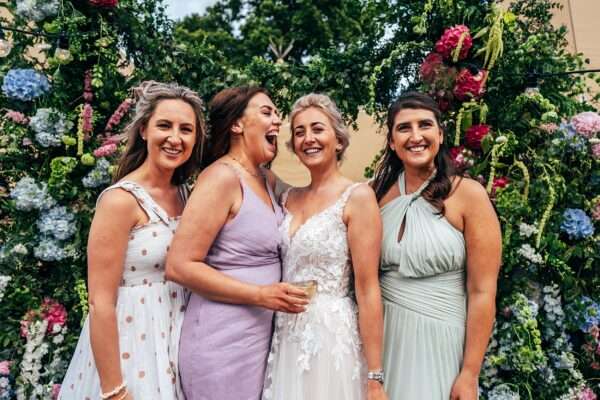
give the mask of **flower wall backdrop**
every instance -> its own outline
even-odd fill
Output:
[[[6,5],[15,20],[0,19],[1,25],[37,30],[53,37],[47,39],[15,32],[7,33],[13,49],[0,63],[0,310],[0,399],[42,399],[55,397],[87,310],[85,244],[97,194],[108,185],[123,142],[119,134],[133,105],[129,89],[144,79],[178,81],[199,91],[206,100],[223,87],[245,83],[266,85],[284,113],[296,98],[310,91],[326,91],[335,99],[350,123],[362,107],[379,119],[399,91],[417,87],[433,95],[445,113],[447,142],[453,159],[486,187],[502,221],[504,253],[498,296],[498,317],[480,380],[482,399],[597,399],[600,374],[600,137],[600,117],[590,105],[585,80],[578,76],[546,76],[533,90],[532,72],[548,73],[585,68],[583,56],[566,53],[565,29],[550,24],[555,2],[548,0],[516,0],[508,11],[486,0],[418,0],[395,3],[381,0],[346,0],[339,15],[356,16],[355,26],[349,20],[334,33],[326,24],[308,38],[302,29],[285,33],[296,36],[290,58],[272,55],[267,47],[253,47],[257,33],[277,26],[269,12],[276,10],[278,22],[296,21],[332,11],[323,5],[293,12],[280,0],[256,4],[243,1],[251,19],[238,15],[236,1],[221,0],[203,16],[172,25],[160,0],[62,1],[10,0]],[[63,32],[69,39],[69,56],[54,53],[54,41]],[[343,37],[344,43],[327,41],[329,35]],[[42,57],[31,57],[31,47],[42,52]],[[237,36],[231,33],[234,24],[242,26]]]

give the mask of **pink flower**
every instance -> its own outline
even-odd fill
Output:
[[[593,391],[589,387],[585,387],[582,391],[577,394],[577,400],[597,400],[597,397]]]
[[[114,128],[120,124],[122,118],[126,115],[130,108],[133,103],[133,99],[125,99],[118,107],[116,111],[112,115],[109,120],[105,128],[105,132],[111,132]]]
[[[594,159],[600,159],[600,143],[598,143],[593,145],[592,144],[591,149],[592,155]]]
[[[420,74],[423,81],[429,83],[433,82],[435,80],[436,76],[444,66],[442,57],[439,53],[432,52],[426,57],[421,65],[420,70]]]
[[[481,143],[485,136],[487,136],[490,132],[490,125],[480,124],[478,125],[472,125],[465,133],[466,145],[470,148],[474,150],[479,150],[481,147]]]
[[[577,132],[579,134],[589,139],[595,135],[593,134],[600,132],[600,115],[594,112],[583,112],[578,114],[571,119],[571,123]]]
[[[9,375],[10,373],[10,361],[6,360],[2,361],[0,361],[0,375]]]
[[[20,124],[26,124],[28,123],[28,119],[25,115],[20,112],[12,110],[8,110],[5,114],[5,117],[15,123]]]
[[[458,169],[468,168],[473,166],[475,161],[473,157],[473,153],[468,149],[461,145],[462,146],[453,147],[449,149],[449,154],[454,166]]]
[[[473,75],[469,69],[465,68],[459,72],[457,77],[453,92],[456,98],[462,101],[466,101],[472,98],[478,99],[485,93],[485,79],[487,75],[487,71],[482,69],[477,74]]]
[[[92,120],[93,114],[93,110],[91,105],[87,103],[83,106],[81,113],[82,123],[82,129],[85,134],[88,135],[93,132]]]
[[[93,99],[93,94],[91,80],[92,82],[92,74],[90,70],[87,70],[84,75],[84,90],[83,97],[86,102],[91,102]]]
[[[54,383],[52,387],[52,391],[51,396],[52,394],[52,400],[56,400],[57,399],[60,392],[61,385]]]
[[[49,298],[45,298],[42,304],[42,318],[48,321],[48,332],[55,332],[55,326],[59,326],[57,327],[60,328],[65,325],[67,318],[67,313],[65,307],[61,304],[54,300]]]
[[[100,7],[114,7],[118,5],[118,0],[89,0],[90,4]]]
[[[559,127],[557,124],[553,123],[544,123],[546,124],[541,124],[539,127],[539,129],[549,134],[552,134],[557,131]]]
[[[600,200],[598,200],[593,208],[592,207],[591,213],[592,219],[596,221],[600,221]]]
[[[93,152],[94,156],[98,158],[105,157],[109,156],[116,152],[118,146],[114,143],[107,143],[98,148]]]
[[[498,177],[493,180],[492,186],[493,190],[506,187],[509,183],[510,182],[509,178],[505,177]]]
[[[473,44],[469,29],[466,25],[457,25],[446,29],[441,37],[435,45],[435,51],[440,54],[446,59],[451,59],[453,51],[458,47],[462,36],[463,38],[459,53],[458,59],[461,60],[467,57],[469,51]]]

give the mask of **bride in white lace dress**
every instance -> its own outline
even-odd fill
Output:
[[[378,208],[373,191],[366,184],[354,184],[339,173],[338,163],[348,143],[348,135],[341,116],[335,105],[326,95],[310,94],[299,99],[295,104],[290,116],[292,128],[291,146],[300,160],[311,171],[311,183],[307,187],[288,190],[282,196],[281,202],[287,212],[280,229],[283,237],[282,246],[283,281],[290,282],[317,280],[317,290],[305,312],[298,314],[277,313],[271,350],[269,355],[262,400],[376,400],[386,399],[382,384],[381,358],[382,340],[382,305],[378,280],[378,267],[381,236],[381,224]]]

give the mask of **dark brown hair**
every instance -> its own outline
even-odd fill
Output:
[[[441,118],[441,112],[436,102],[428,95],[417,92],[407,92],[399,97],[388,110],[386,125],[388,129],[386,145],[383,155],[376,168],[372,185],[379,202],[398,178],[399,174],[404,170],[403,163],[389,146],[392,138],[395,117],[403,109],[423,109],[431,111],[434,115],[442,136],[444,133]],[[440,144],[438,153],[433,160],[437,172],[421,195],[443,215],[444,211],[444,201],[450,193],[452,188],[451,177],[463,174],[455,168],[450,159],[444,142]]]
[[[227,88],[222,90],[215,95],[209,104],[209,136],[207,154],[202,164],[206,166],[220,158],[228,152],[231,144],[231,128],[237,120],[242,117],[251,99],[257,94],[262,93],[269,96],[268,92],[265,88],[254,86],[238,86],[240,87]]]
[[[113,182],[116,182],[142,165],[148,155],[147,144],[141,135],[141,129],[147,125],[160,101],[168,99],[182,100],[191,106],[196,117],[196,140],[190,158],[183,164],[175,169],[171,182],[175,184],[183,184],[201,165],[206,134],[203,112],[203,102],[196,92],[174,83],[162,83],[154,81],[146,81],[134,88],[135,108],[135,114],[123,133],[127,138],[127,146],[119,161]]]

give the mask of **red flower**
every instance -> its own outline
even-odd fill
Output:
[[[451,59],[453,51],[456,49],[459,44],[461,37],[463,37],[458,59],[461,60],[467,57],[469,51],[473,44],[469,29],[466,25],[458,25],[446,29],[441,37],[437,42],[435,46],[435,51],[440,54],[446,59]]]
[[[441,55],[437,53],[433,52],[426,57],[421,65],[420,70],[420,74],[423,81],[429,83],[433,82],[443,66],[443,59]]]
[[[477,150],[481,148],[481,143],[484,137],[489,134],[490,130],[490,125],[480,124],[482,125],[472,125],[465,133],[466,145],[473,150]]]
[[[102,7],[116,7],[118,4],[118,0],[89,0],[90,3],[95,6]]]
[[[453,147],[449,149],[449,154],[452,161],[455,166],[455,167],[460,168],[465,165],[465,160],[463,154],[464,146],[460,145],[462,146]]]
[[[510,182],[509,178],[505,177],[497,177],[499,178],[494,178],[492,185],[493,190],[506,187],[509,183]]]
[[[485,79],[487,75],[487,70],[480,70],[477,74],[473,75],[469,69],[465,68],[460,71],[457,77],[453,92],[456,98],[462,101],[468,100],[472,98],[480,98],[483,94],[485,90]]]
[[[48,321],[48,332],[52,333],[56,332],[54,330],[55,325],[58,325],[59,328],[65,325],[67,318],[67,312],[64,306],[56,301],[48,298],[45,298],[42,304],[42,318]]]

